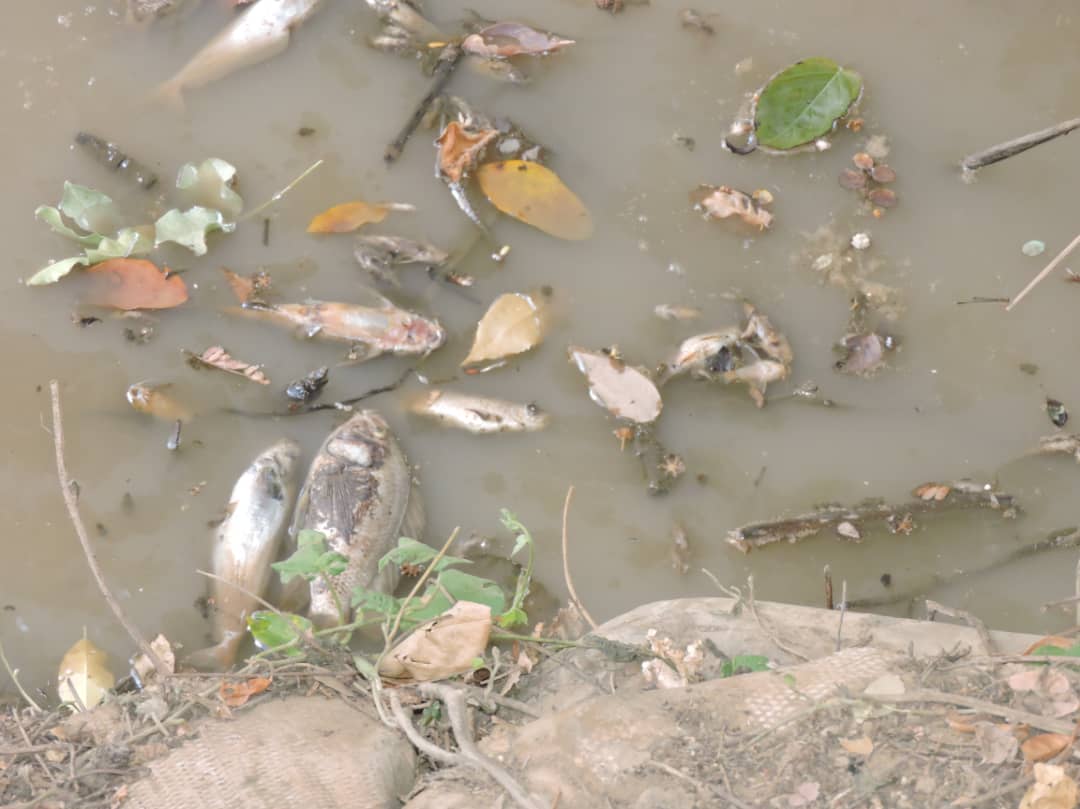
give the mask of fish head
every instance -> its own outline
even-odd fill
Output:
[[[346,464],[370,468],[380,466],[387,451],[390,428],[380,414],[373,410],[363,410],[353,415],[347,422],[337,429],[327,443],[325,449],[329,455]]]
[[[550,422],[550,414],[534,403],[529,403],[525,408],[523,421],[524,425],[527,430],[540,430],[545,428]]]
[[[401,351],[412,354],[427,354],[439,348],[445,343],[447,336],[445,328],[436,320],[413,315],[406,318],[402,324],[399,343]]]
[[[283,502],[291,500],[295,494],[296,471],[301,454],[301,449],[298,443],[290,439],[282,439],[263,452],[254,462],[259,486],[272,499]]]

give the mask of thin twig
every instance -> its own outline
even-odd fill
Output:
[[[718,789],[716,785],[711,785],[694,778],[670,765],[649,758],[645,763],[653,767],[689,783],[695,787],[707,800],[718,795],[725,801],[739,809],[751,809],[748,805],[739,800],[729,790],[725,792]]]
[[[848,608],[847,593],[847,587],[846,578],[842,582],[842,586],[839,621],[838,621],[835,651],[839,652],[841,648],[841,641],[844,618]]]
[[[13,669],[7,659],[2,643],[0,643],[0,660],[8,674],[14,683],[19,693],[33,709],[40,713],[43,712],[41,707],[31,698],[20,683],[17,677],[17,670]]]
[[[392,163],[400,157],[406,143],[423,119],[431,105],[445,89],[463,55],[461,48],[454,43],[446,45],[440,53],[433,74],[433,81],[431,86],[399,133],[389,145],[384,154],[384,160],[388,163]]]
[[[422,753],[434,761],[450,765],[458,764],[460,759],[453,753],[442,749],[425,738],[416,730],[415,726],[403,708],[397,689],[389,689],[388,693],[391,710],[400,728],[412,744]]]
[[[824,577],[825,597],[825,609],[830,610],[834,609],[833,585],[831,573],[831,566],[827,564],[824,567],[823,573]]]
[[[934,613],[940,613],[963,621],[973,628],[976,632],[987,656],[993,656],[998,651],[984,622],[974,615],[963,610],[946,606],[934,601],[927,599],[926,606],[929,620],[933,620]]]
[[[59,483],[68,512],[91,572],[100,591],[117,619],[142,652],[151,661],[160,677],[167,677],[171,672],[127,615],[107,585],[90,544],[89,537],[80,515],[71,479],[68,474],[64,454],[64,440],[59,385],[58,380],[50,380],[50,390],[52,405],[53,435]]]
[[[922,702],[960,706],[997,716],[1019,724],[1026,724],[1046,731],[1070,735],[1073,730],[1073,723],[1014,709],[988,701],[973,698],[962,695],[926,689],[914,691],[901,695],[860,695],[860,700],[883,703],[917,703]]]
[[[286,186],[277,192],[268,200],[251,211],[238,218],[238,222],[246,221],[255,217],[284,197],[284,196],[324,163],[324,159],[320,158],[296,178]]]
[[[753,575],[747,577],[748,589],[748,605],[753,616],[758,626],[771,642],[781,650],[805,662],[810,661],[809,657],[781,642],[774,632],[767,628],[757,611],[754,592]]]
[[[1080,625],[1080,559],[1078,559],[1075,571],[1075,582],[1074,586],[1077,600],[1076,613],[1076,623]]]
[[[572,484],[568,489],[564,504],[562,519],[562,552],[564,577],[568,590],[570,601],[594,631],[599,626],[584,606],[579,597],[573,584],[568,561],[568,513],[574,489]]]
[[[261,605],[275,613],[282,615],[281,610],[263,598],[235,582],[231,581],[213,573],[200,569],[196,569],[196,573],[220,582],[255,600]]]
[[[1036,146],[1071,132],[1080,127],[1080,118],[1075,118],[1041,130],[1001,143],[983,151],[969,155],[961,160],[961,167],[966,171],[973,171],[987,165],[995,163],[1025,151]]]
[[[1032,289],[1049,275],[1066,258],[1070,255],[1077,246],[1080,246],[1080,234],[1078,234],[1062,251],[1019,292],[1015,295],[1005,307],[1006,312],[1012,310]]]

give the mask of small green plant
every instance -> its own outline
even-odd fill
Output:
[[[721,677],[726,678],[741,674],[768,670],[769,658],[759,655],[737,655],[726,661],[721,668]]]

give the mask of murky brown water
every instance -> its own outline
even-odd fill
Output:
[[[760,597],[818,604],[824,563],[858,596],[879,595],[884,571],[899,589],[926,583],[936,574],[975,566],[1077,521],[1073,461],[1022,457],[1051,428],[1040,408],[1047,393],[1080,409],[1080,379],[1073,369],[1080,290],[1053,277],[1009,316],[995,306],[955,306],[958,298],[1011,294],[1073,236],[1075,141],[1066,138],[984,171],[977,184],[963,184],[955,167],[962,154],[1077,114],[1069,99],[1080,67],[1072,3],[1042,1],[1019,12],[1013,3],[700,3],[703,12],[717,11],[715,37],[680,29],[676,5],[659,2],[609,17],[585,1],[536,3],[440,2],[432,16],[450,22],[464,5],[501,19],[516,17],[576,38],[580,44],[534,68],[535,82],[523,89],[460,73],[451,88],[490,113],[507,114],[554,151],[551,164],[591,207],[597,233],[584,244],[562,243],[506,220],[496,230],[515,249],[502,269],[476,252],[460,268],[481,278],[474,292],[485,304],[501,292],[553,286],[558,320],[543,347],[509,368],[463,382],[471,390],[539,402],[556,417],[545,434],[484,438],[442,431],[402,413],[400,393],[376,400],[420,469],[434,545],[454,527],[495,533],[499,507],[515,509],[540,540],[538,579],[562,596],[558,521],[567,485],[578,486],[571,519],[573,568],[581,596],[600,620],[644,601],[714,592],[701,566],[731,585],[754,573]],[[314,238],[303,233],[309,216],[331,204],[357,197],[415,202],[421,210],[380,228],[454,247],[469,238],[470,227],[436,179],[426,132],[390,170],[381,161],[382,150],[427,86],[414,66],[363,46],[376,24],[362,2],[331,1],[296,37],[287,54],[193,94],[183,115],[140,103],[147,91],[178,68],[225,20],[222,3],[207,2],[198,14],[145,31],[127,29],[105,2],[44,0],[19,6],[0,41],[0,103],[6,176],[0,219],[5,223],[8,287],[0,302],[5,374],[0,495],[6,557],[0,568],[0,639],[30,686],[47,684],[62,653],[83,631],[122,661],[130,647],[93,586],[57,492],[47,421],[47,380],[63,381],[70,461],[106,574],[143,630],[197,645],[207,628],[191,604],[206,588],[194,569],[209,563],[210,530],[235,477],[257,451],[284,433],[313,451],[338,418],[328,413],[276,421],[225,414],[223,407],[272,408],[285,382],[341,355],[339,349],[221,314],[228,298],[216,268],[271,269],[287,297],[350,300],[363,280],[352,259],[350,237]],[[207,258],[175,257],[195,287],[190,304],[157,317],[157,338],[146,347],[125,343],[121,319],[81,329],[71,323],[75,284],[28,290],[19,282],[68,246],[32,219],[36,204],[57,201],[64,178],[100,187],[137,211],[145,200],[69,147],[78,128],[110,136],[169,179],[181,163],[218,155],[238,165],[248,206],[262,201],[321,156],[328,164],[274,208],[269,248],[255,222],[216,242]],[[627,357],[652,365],[685,335],[733,322],[730,290],[750,296],[787,332],[796,351],[792,385],[811,378],[846,408],[825,409],[787,400],[756,411],[743,391],[680,381],[667,390],[661,437],[685,458],[690,473],[667,498],[646,497],[635,460],[619,453],[609,417],[587,399],[583,378],[566,362],[565,345],[619,345]],[[889,135],[901,204],[880,221],[857,215],[856,199],[834,180],[861,140],[848,132],[824,155],[737,158],[721,150],[720,138],[743,97],[781,67],[812,54],[831,56],[863,73],[865,132]],[[876,531],[857,547],[824,537],[743,557],[722,541],[729,528],[828,500],[899,499],[923,480],[997,476],[1027,509],[1017,522],[969,512],[934,520],[908,539]],[[832,221],[843,235],[865,228],[886,265],[876,279],[903,288],[908,312],[893,330],[904,343],[890,370],[869,381],[834,374],[831,347],[846,325],[846,297],[794,260],[809,233]],[[931,592],[1004,628],[1037,632],[1067,623],[1066,616],[1039,614],[1040,602],[1072,593],[1075,553],[1041,557]],[[165,451],[166,429],[128,409],[126,385],[148,377],[182,383],[205,409],[180,453]],[[425,367],[433,377],[453,372],[483,308],[407,269],[402,302],[439,314],[453,338]],[[776,195],[774,228],[761,236],[731,222],[707,223],[688,210],[686,193],[700,182],[769,189]],[[218,344],[268,367],[271,389],[188,369],[179,350]],[[357,393],[397,377],[402,362],[383,359],[334,371],[326,400]],[[675,518],[687,523],[694,552],[692,573],[680,578],[668,563],[668,529]],[[707,312],[698,326],[656,321],[651,308],[659,302],[693,303]],[[1043,259],[1024,258],[1019,246],[1036,237],[1049,246]],[[692,153],[671,142],[676,130],[697,139]],[[1034,378],[1017,370],[1022,361],[1040,365]],[[754,67],[740,77],[733,66],[749,57]]]

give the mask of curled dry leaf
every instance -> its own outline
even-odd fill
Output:
[[[978,722],[975,726],[975,738],[982,757],[982,763],[991,764],[1000,764],[1012,760],[1015,756],[1019,746],[1017,738],[1008,725],[1004,725],[987,722]]]
[[[745,193],[727,186],[700,185],[690,196],[694,209],[704,211],[709,218],[720,219],[737,216],[747,223],[758,227],[763,230],[770,226],[773,216],[764,206]]]
[[[601,351],[594,351],[571,346],[569,350],[570,357],[589,382],[589,393],[593,401],[616,416],[640,423],[650,423],[659,417],[662,407],[662,399],[656,386],[645,373]]]
[[[939,502],[945,499],[951,491],[951,487],[949,485],[930,482],[917,487],[913,492],[914,496],[922,500],[927,501],[933,500]]]
[[[378,672],[382,677],[398,682],[419,682],[441,680],[471,670],[475,659],[483,655],[487,646],[491,629],[491,606],[467,601],[459,601],[443,614],[414,630],[382,658]]]
[[[874,744],[871,738],[867,736],[863,736],[855,739],[840,739],[840,743],[844,750],[853,755],[868,756],[873,752]]]
[[[451,183],[460,183],[476,164],[488,144],[498,136],[498,131],[494,129],[483,129],[475,131],[466,128],[458,121],[450,121],[436,141],[439,148],[439,170]]]
[[[77,710],[89,710],[102,702],[107,691],[112,688],[116,679],[107,666],[107,655],[84,637],[74,644],[65,654],[61,661],[58,672],[58,692],[61,700],[72,703]]]
[[[245,704],[254,696],[267,690],[272,683],[271,679],[263,677],[255,677],[242,682],[232,682],[222,681],[219,690],[219,698],[229,707],[239,707]]]
[[[391,211],[411,212],[416,210],[414,205],[403,203],[369,203],[362,201],[354,201],[334,206],[317,215],[312,219],[307,228],[307,233],[344,233],[354,231],[366,224],[382,222]]]
[[[486,58],[505,58],[520,55],[540,55],[549,53],[573,44],[575,40],[565,39],[549,33],[544,33],[518,22],[498,22],[466,37],[462,43],[462,48],[465,52]]]
[[[543,336],[543,325],[538,306],[530,296],[520,293],[506,293],[496,299],[478,323],[476,335],[468,355],[461,363],[462,367],[479,363],[496,361],[525,352],[539,344]]]
[[[557,238],[576,241],[587,239],[592,235],[593,227],[590,213],[580,199],[570,190],[554,172],[537,162],[520,160],[508,160],[481,165],[477,172],[477,179],[484,194],[498,210]]]
[[[222,346],[212,346],[200,354],[185,351],[189,356],[189,362],[194,366],[205,366],[219,369],[228,373],[246,378],[259,384],[266,385],[270,384],[270,380],[262,370],[260,366],[247,363],[236,359],[229,355]]]
[[[1072,809],[1076,806],[1080,792],[1076,782],[1067,775],[1063,767],[1042,763],[1035,763],[1033,768],[1035,781],[1022,798],[1018,809]]]
[[[167,268],[163,271],[151,262],[143,259],[115,258],[93,265],[86,272],[92,283],[85,302],[95,305],[125,310],[146,309],[163,309],[179,306],[188,300],[187,287],[179,275],[170,275]]]
[[[1044,762],[1057,756],[1072,744],[1073,738],[1069,735],[1057,733],[1045,733],[1027,738],[1020,747],[1026,762]]]

